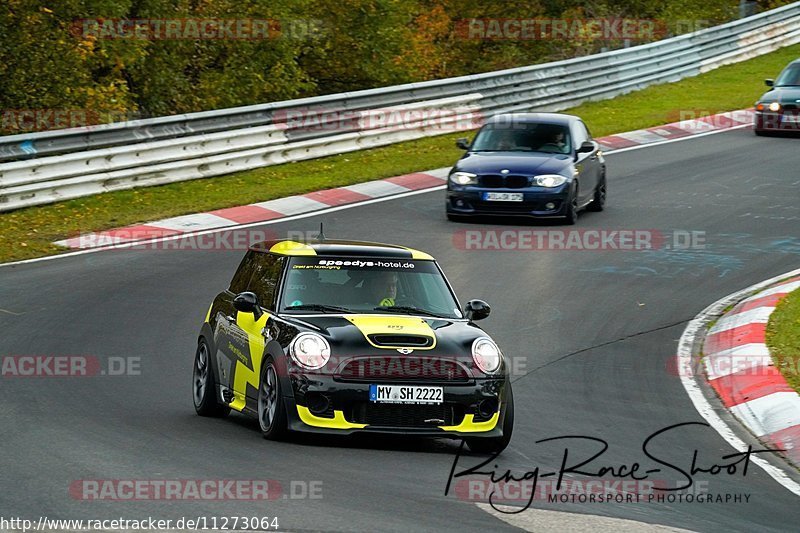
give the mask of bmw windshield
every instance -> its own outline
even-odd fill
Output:
[[[432,261],[425,260],[339,257],[292,257],[290,261],[281,297],[280,312],[307,314],[312,313],[395,313],[446,318],[463,318],[457,302],[437,265]]]
[[[800,86],[800,64],[794,64],[786,68],[779,76],[774,84],[776,87],[785,86]]]
[[[538,152],[562,154],[571,154],[571,140],[568,127],[563,125],[553,124],[521,123],[504,124],[488,124],[480,130],[470,148],[472,152],[499,151],[528,152],[534,151]]]

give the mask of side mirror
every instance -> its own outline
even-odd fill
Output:
[[[765,83],[765,85],[769,87],[773,87],[774,85],[774,80],[772,79],[766,79],[764,83]]]
[[[491,307],[484,301],[476,299],[469,301],[466,305],[464,310],[466,318],[471,321],[477,321],[488,317],[491,311]]]
[[[458,138],[456,142],[456,147],[463,150],[468,150],[469,148],[470,143],[469,139],[465,138]]]
[[[590,153],[596,150],[597,146],[595,142],[587,140],[582,143],[578,148],[576,152],[577,154],[586,153]]]
[[[257,321],[262,315],[262,314],[257,295],[252,292],[242,292],[235,297],[233,301],[233,306],[237,311],[247,313],[253,313]]]

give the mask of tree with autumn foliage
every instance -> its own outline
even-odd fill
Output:
[[[646,0],[506,0],[497,3],[478,0],[4,0],[0,7],[0,114],[24,110],[90,110],[93,120],[102,122],[230,107],[479,73],[567,58],[639,43],[633,42],[593,40],[572,36],[567,39],[465,39],[463,24],[470,19],[559,19],[630,18],[662,20],[670,35],[694,29],[691,20],[709,27],[738,17],[738,0],[677,0],[665,3]],[[280,26],[280,31],[266,39],[143,39],[98,37],[81,26],[88,19],[116,20],[267,19]],[[763,0],[758,9],[776,8],[789,0]],[[4,120],[1,133],[25,131],[17,124]]]

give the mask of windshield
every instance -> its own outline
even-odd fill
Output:
[[[775,83],[775,86],[800,86],[800,64],[796,64],[788,67],[781,73]]]
[[[533,151],[549,153],[567,154],[571,153],[571,141],[568,126],[549,124],[517,123],[515,124],[488,124],[479,131],[471,147],[471,151]]]
[[[433,261],[402,259],[381,259],[366,257],[292,257],[290,262],[281,297],[280,312],[297,313],[394,313],[451,318],[462,318],[457,302],[439,269]]]

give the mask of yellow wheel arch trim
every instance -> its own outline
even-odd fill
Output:
[[[470,433],[471,432],[485,432],[494,429],[499,419],[500,409],[488,420],[483,422],[474,422],[474,414],[466,414],[461,424],[454,426],[439,426],[439,428],[446,431]]]
[[[213,306],[213,301],[212,303],[208,309],[207,314],[205,318],[205,323],[209,323],[210,321],[210,316]]]
[[[300,405],[296,405],[298,414],[302,422],[310,426],[332,429],[361,429],[368,425],[348,422],[345,418],[343,412],[335,409],[333,418],[324,418],[313,415],[307,407]]]
[[[283,241],[274,245],[270,248],[270,252],[283,255],[300,256],[317,256],[316,251],[310,246],[306,244],[294,241]]]

